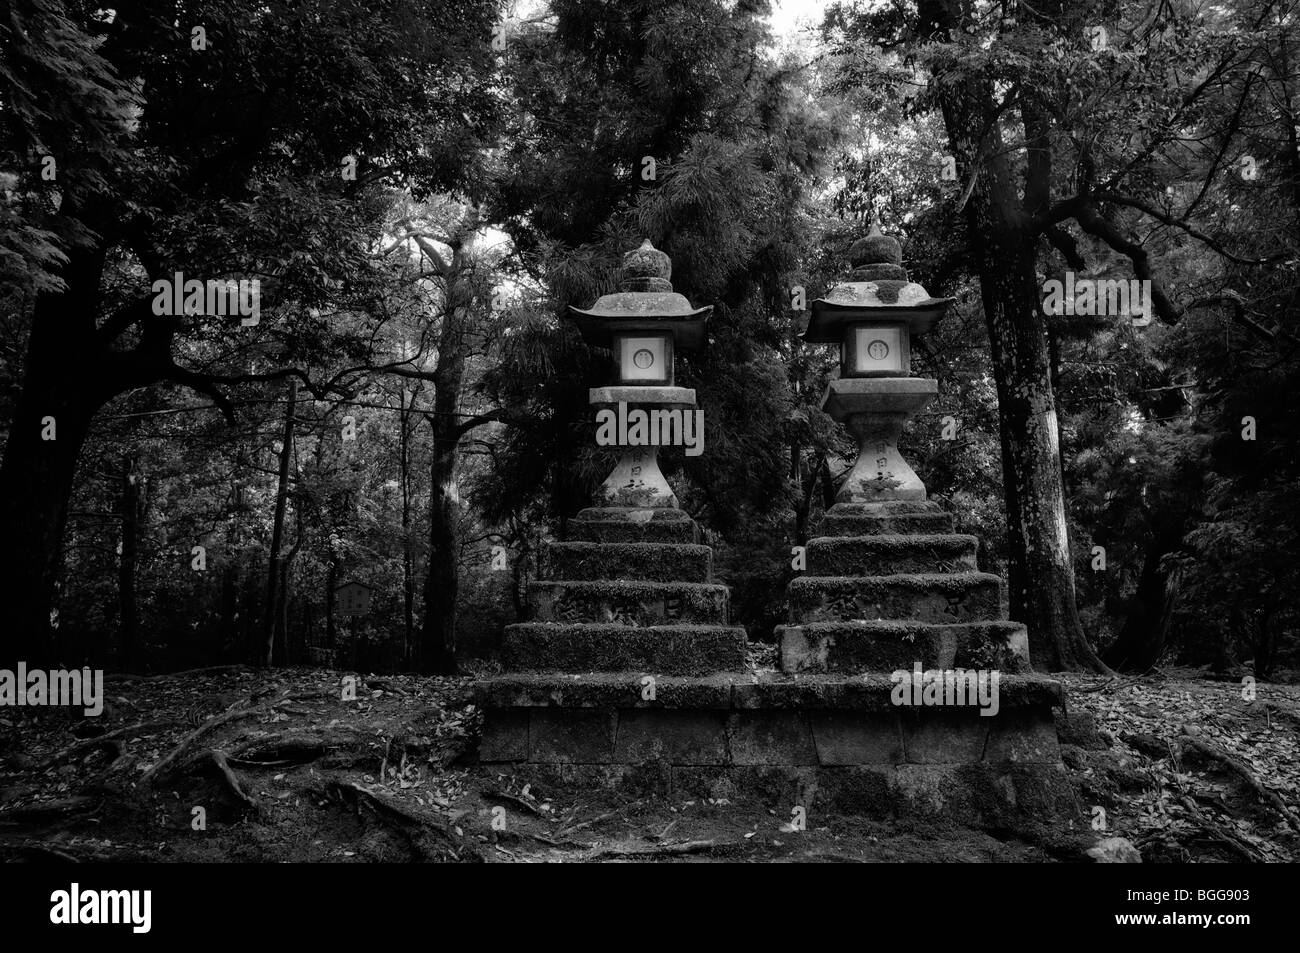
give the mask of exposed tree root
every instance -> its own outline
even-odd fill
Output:
[[[419,861],[438,862],[449,860],[482,862],[482,855],[451,832],[441,820],[418,812],[396,801],[380,786],[335,779],[327,785],[326,792],[355,807],[359,816],[371,816],[403,836],[414,858]]]
[[[277,711],[302,717],[312,717],[319,713],[284,703],[280,703],[275,706]]]
[[[409,696],[408,692],[386,679],[368,679],[365,683],[368,688],[376,689],[395,693],[401,696]]]
[[[335,691],[322,691],[317,690],[311,691],[289,693],[283,697],[282,701],[330,701],[337,702],[341,700],[341,696],[339,692]]]
[[[587,856],[585,860],[596,860],[615,857],[679,856],[710,852],[719,846],[714,839],[691,841],[645,847],[624,848],[618,847],[605,848]]]
[[[101,771],[86,782],[83,786],[83,790],[89,792],[118,793],[108,787],[108,781],[113,775],[124,771],[138,760],[138,756],[127,751],[119,745],[119,751],[116,757]]]
[[[42,802],[8,809],[0,813],[0,824],[47,824],[60,819],[90,811],[99,806],[101,799],[94,796],[81,795],[54,801]]]
[[[1130,687],[1141,682],[1144,678],[1140,675],[1133,675],[1123,676],[1116,674],[1099,684],[1094,686],[1071,688],[1071,692],[1078,694],[1085,694],[1105,692],[1109,692]]]
[[[241,803],[253,811],[258,811],[258,804],[256,800],[244,791],[237,776],[229,765],[226,754],[219,749],[212,748],[205,751],[204,756],[216,770],[218,774],[222,779],[228,791]]]
[[[1190,733],[1182,735],[1178,740],[1184,753],[1188,750],[1193,750],[1227,767],[1239,777],[1262,799],[1284,817],[1294,830],[1300,833],[1300,820],[1277,794],[1264,787],[1248,766],[1216,746]]]
[[[602,814],[587,821],[570,825],[564,825],[556,835],[561,836],[584,829],[614,818],[627,811],[644,803],[641,799],[624,805],[612,811]],[[659,837],[661,841],[666,834],[677,822],[673,821]]]
[[[1248,862],[1262,862],[1265,858],[1253,847],[1222,826],[1214,823],[1195,803],[1190,797],[1182,796],[1179,801],[1187,808],[1198,827],[1212,839],[1228,848],[1231,853]]]
[[[153,675],[142,675],[126,673],[112,673],[106,676],[108,680],[134,683],[141,682],[150,683],[175,678],[203,674],[214,674],[222,672],[228,672],[249,670],[247,666],[239,664],[228,664],[190,669],[176,672]]]
[[[319,735],[300,732],[287,732],[244,741],[232,749],[228,756],[229,762],[251,767],[277,767],[310,763],[322,757],[333,745]]]
[[[515,807],[535,817],[545,818],[546,814],[534,803],[525,798],[499,790],[482,792],[483,799]]]
[[[61,750],[49,759],[39,770],[44,771],[56,766],[62,762],[93,750],[112,740],[131,736],[138,733],[143,734],[165,727],[176,725],[175,719],[156,719],[121,728],[81,741]]]
[[[141,776],[140,783],[146,786],[152,784],[156,779],[165,777],[175,763],[200,739],[222,726],[237,720],[262,714],[269,710],[270,705],[260,705],[256,707],[233,709],[209,719],[182,739],[179,744]]]
[[[527,839],[557,849],[590,850],[594,845],[590,843],[586,843],[569,839],[554,838],[547,835],[529,832],[511,831],[501,831],[496,833],[498,842],[506,840],[514,841]]]
[[[36,841],[30,841],[16,845],[16,849],[20,854],[34,859],[51,860],[63,863],[83,863],[82,858],[71,852],[49,844]]]

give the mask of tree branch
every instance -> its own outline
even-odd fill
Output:
[[[1179,229],[1201,242],[1220,255],[1236,263],[1248,265],[1263,265],[1283,260],[1287,255],[1280,254],[1261,259],[1244,258],[1233,254],[1225,249],[1214,239],[1197,229],[1187,222],[1162,212],[1136,197],[1124,194],[1111,192],[1099,192],[1090,197],[1097,202],[1108,202],[1137,209],[1165,224]]]
[[[220,391],[210,377],[181,367],[173,362],[165,378],[209,397],[221,411],[228,425],[234,425],[236,421],[234,406],[224,393]]]
[[[1161,319],[1171,324],[1177,323],[1180,313],[1166,295],[1161,285],[1153,278],[1147,250],[1139,244],[1129,240],[1112,224],[1104,219],[1090,203],[1080,208],[1074,217],[1085,231],[1103,240],[1109,247],[1127,256],[1132,263],[1135,277],[1150,282],[1152,305]]]
[[[1109,203],[1134,208],[1169,226],[1177,228],[1199,241],[1223,257],[1236,263],[1255,266],[1273,263],[1284,259],[1286,255],[1280,254],[1260,259],[1243,258],[1228,251],[1217,241],[1199,230],[1186,221],[1159,210],[1137,197],[1115,192],[1098,192],[1081,194],[1062,200],[1033,219],[1030,227],[1037,232],[1045,232],[1050,227],[1072,218],[1083,225],[1080,215],[1096,215],[1096,203]]]
[[[1079,252],[1074,238],[1065,230],[1054,225],[1043,228],[1043,234],[1062,255],[1069,266],[1077,271],[1086,268],[1086,262]]]
[[[462,436],[472,430],[486,423],[497,421],[508,421],[511,415],[502,408],[485,413],[473,416],[457,425],[455,429],[457,436]]]

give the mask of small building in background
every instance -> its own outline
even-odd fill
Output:
[[[366,615],[369,611],[374,587],[358,581],[352,581],[339,586],[336,590],[335,606],[339,613],[349,616],[359,616]]]

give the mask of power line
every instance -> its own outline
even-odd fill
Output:
[[[342,399],[325,401],[312,398],[314,403],[330,403],[363,408],[414,413],[423,416],[451,416],[469,419],[482,415],[475,413],[443,412],[428,410],[418,410],[413,407],[399,407]],[[220,410],[221,406],[214,403],[201,405],[129,413],[100,415],[102,419],[128,419],[176,414],[215,409]],[[287,405],[286,400],[269,398],[261,400],[251,399],[231,402],[231,406],[274,405]]]

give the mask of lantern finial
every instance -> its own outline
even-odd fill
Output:
[[[849,259],[853,269],[851,280],[869,281],[881,279],[907,281],[907,272],[902,266],[902,250],[898,240],[881,232],[877,221],[867,236],[854,242],[849,251]]]
[[[624,257],[620,290],[626,292],[671,292],[671,260],[667,254],[655,248],[647,238],[639,247],[627,253]]]

